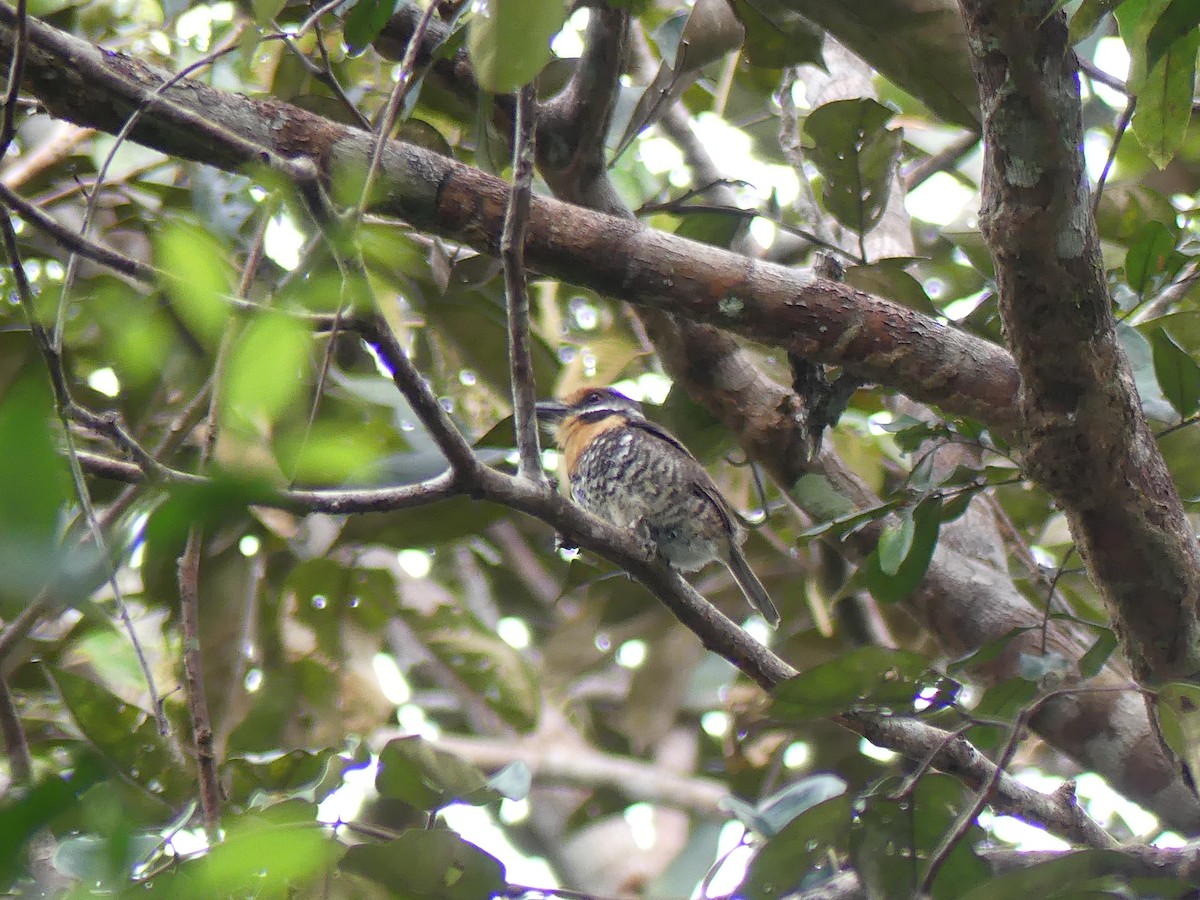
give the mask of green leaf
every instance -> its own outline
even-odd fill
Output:
[[[58,763],[56,774],[39,781],[27,790],[9,790],[0,804],[0,820],[5,824],[0,830],[0,883],[9,885],[25,872],[18,872],[21,856],[29,850],[27,842],[34,834],[46,828],[58,816],[79,805],[79,798],[103,777],[104,767],[95,755],[89,752],[66,764]]]
[[[846,793],[847,785],[843,779],[835,775],[824,773],[818,773],[788,784],[778,791],[762,799],[749,818],[742,818],[743,823],[765,837],[770,838],[777,835],[798,816],[815,806]]]
[[[1133,868],[1128,856],[1118,851],[1088,849],[1069,853],[1048,861],[1018,868],[1012,871],[995,875],[987,882],[962,895],[961,900],[1011,900],[1015,897],[1078,898],[1125,896],[1144,896],[1174,897],[1184,895],[1192,889],[1176,881],[1169,888],[1128,893],[1121,888],[1129,882],[1123,877],[1115,883],[1107,876],[1123,876]]]
[[[733,0],[732,7],[745,29],[744,56],[753,67],[780,68],[807,63],[822,65],[823,34],[806,19],[778,0]]]
[[[765,843],[752,860],[737,895],[752,900],[773,900],[793,893],[813,867],[844,848],[851,826],[853,799],[845,794],[825,801],[801,813],[790,821],[780,832]]]
[[[229,315],[228,297],[232,294],[232,275],[228,262],[229,254],[208,231],[191,222],[172,220],[158,234],[156,262],[162,272],[163,287],[174,302],[175,310],[195,336],[210,347],[215,347],[223,332]]]
[[[150,783],[155,783],[154,796],[163,803],[178,802],[189,796],[194,788],[190,774],[184,773],[176,764],[164,739],[159,735],[155,719],[148,713],[123,701],[104,687],[86,678],[63,669],[50,669],[48,675],[81,732],[112,766],[131,782],[148,792]]]
[[[438,338],[451,342],[465,364],[499,393],[507,396],[510,392],[510,367],[507,354],[508,338],[506,315],[497,278],[492,278],[484,288],[453,286],[435,301],[424,305],[423,310]],[[553,385],[560,366],[557,356],[546,340],[534,331],[530,336],[531,358],[536,384]]]
[[[1155,373],[1163,394],[1180,416],[1185,418],[1195,413],[1200,406],[1200,368],[1187,352],[1182,349],[1164,329],[1158,328],[1150,335]]]
[[[487,4],[475,4],[475,11],[469,23],[468,52],[478,80],[483,89],[495,93],[512,93],[531,81],[551,59],[550,41],[563,25],[566,15],[564,0],[488,0]]]
[[[862,801],[850,838],[850,858],[872,897],[906,899],[913,896],[930,858],[946,833],[955,823],[964,798],[964,788],[956,779],[941,774],[925,774],[905,794],[897,796],[900,778],[888,779]],[[957,843],[940,868],[932,886],[933,900],[956,900],[969,890],[990,880],[991,872],[985,862],[975,855],[973,848],[985,837],[978,825],[972,824],[964,838]]]
[[[1128,0],[1114,11],[1124,40],[1132,59],[1128,86],[1138,99],[1132,122],[1132,131],[1152,161],[1161,169],[1173,159],[1184,139],[1191,116],[1197,52],[1200,47],[1200,31],[1193,30],[1169,44],[1160,57],[1152,64],[1148,61],[1146,49],[1154,10],[1164,7],[1166,0]]]
[[[273,21],[285,7],[287,0],[253,0],[252,5],[255,23],[260,29],[266,29],[270,27]]]
[[[1099,673],[1118,646],[1118,640],[1116,634],[1111,629],[1103,628],[1100,632],[1096,640],[1093,644],[1078,661],[1079,672],[1084,679],[1092,678]]]
[[[878,555],[881,572],[889,576],[895,576],[912,548],[915,531],[915,526],[912,509],[908,508],[899,513],[899,521],[890,523],[885,527],[878,543]]]
[[[396,588],[394,575],[384,569],[347,566],[327,557],[303,561],[288,574],[285,587],[296,599],[296,618],[314,631],[319,648],[332,660],[344,659],[343,640],[348,627],[374,633],[382,631],[395,608]]]
[[[1079,6],[1071,17],[1069,26],[1070,42],[1073,46],[1088,37],[1099,25],[1102,19],[1110,13],[1120,4],[1123,0],[1082,0]],[[1055,9],[1066,5],[1065,0],[1056,0],[1054,5]]]
[[[894,111],[872,99],[846,99],[824,104],[809,113],[803,128],[803,140],[810,159],[823,176],[822,197],[826,209],[845,226],[861,236],[877,224],[886,204],[902,143],[902,132],[898,129],[887,129],[886,125],[894,115]]]
[[[868,265],[848,266],[843,280],[850,285],[886,298],[910,308],[931,315],[939,315],[938,310],[921,283],[902,267],[913,262],[907,258],[891,259]]]
[[[274,422],[298,396],[306,380],[308,337],[298,320],[286,316],[267,314],[253,320],[233,344],[225,370],[223,414],[230,420],[241,422]]]
[[[930,495],[920,502],[912,512],[912,536],[902,560],[897,564],[891,558],[888,565],[894,565],[894,571],[889,572],[883,566],[883,552],[895,555],[900,547],[904,547],[903,533],[892,539],[899,547],[884,543],[869,555],[860,568],[867,588],[878,601],[885,603],[897,602],[912,593],[923,578],[936,547],[942,520],[940,495]]]
[[[924,677],[929,670],[928,660],[916,653],[879,647],[863,647],[800,674],[782,683],[772,691],[771,715],[789,721],[805,721],[825,717],[853,708],[879,708],[909,711],[914,697],[926,682]]]
[[[402,801],[418,810],[433,811],[455,802],[487,803],[499,796],[488,787],[488,780],[480,770],[460,757],[437,748],[421,737],[397,738],[389,742],[380,753],[375,785],[381,796]]]
[[[341,863],[342,869],[373,881],[387,888],[395,898],[436,898],[440,900],[480,900],[504,893],[506,886],[504,866],[496,859],[451,831],[440,829],[423,830],[411,829],[403,832],[395,839],[380,843],[363,843],[350,848]]]
[[[1157,692],[1156,703],[1163,739],[1173,752],[1186,763],[1192,774],[1200,773],[1200,686],[1187,683],[1172,683],[1164,686]]]
[[[324,781],[331,767],[349,767],[350,761],[341,758],[336,750],[328,749],[315,752],[296,749],[265,759],[230,758],[223,767],[223,773],[229,780],[229,797],[237,802],[248,803],[258,795],[304,795]]]
[[[1153,220],[1145,225],[1127,252],[1125,266],[1126,278],[1130,287],[1140,295],[1144,295],[1147,289],[1151,286],[1153,277],[1167,270],[1169,261],[1172,256],[1182,256],[1175,253],[1176,241],[1175,233],[1161,222]]]
[[[398,0],[357,0],[345,16],[343,23],[343,37],[352,56],[356,56],[366,50],[379,34],[396,9]]]
[[[298,895],[297,889],[325,878],[344,850],[316,821],[316,804],[292,800],[263,809],[223,818],[222,826],[226,836],[201,857],[181,864],[154,878],[138,895],[185,900],[238,896],[285,897]]]
[[[1150,31],[1146,43],[1146,53],[1147,65],[1152,69],[1176,42],[1181,42],[1200,26],[1200,5],[1194,0],[1173,0],[1170,4],[1159,16]]]
[[[57,536],[59,517],[69,496],[70,484],[66,461],[57,453],[51,426],[53,408],[48,389],[40,376],[19,380],[0,401],[0,456],[5,462],[0,479],[0,570],[5,574],[0,581],[0,615],[8,619],[32,599],[64,561]]]

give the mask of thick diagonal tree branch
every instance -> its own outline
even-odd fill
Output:
[[[1144,680],[1188,679],[1200,672],[1200,629],[1196,609],[1200,594],[1200,548],[1185,515],[1175,486],[1143,415],[1130,368],[1117,337],[1083,165],[1081,113],[1077,65],[1063,13],[1050,14],[1054,4],[962,0],[984,115],[985,165],[981,227],[993,257],[1005,330],[1020,371],[1021,438],[1029,474],[1056,498],[1068,517],[1079,551],[1107,602],[1135,673]]]
[[[1002,348],[885,300],[805,272],[786,269],[541,197],[532,202],[526,257],[531,268],[651,308],[663,309],[723,327],[817,360],[842,364],[863,376],[1001,429],[1015,428],[1015,366]],[[148,98],[168,77],[165,72],[120,54],[107,52],[31,19],[25,85],[54,115],[109,131],[119,130],[133,110],[148,104],[130,137],[161,152],[236,170],[269,158],[312,160],[325,180],[338,173],[366,170],[372,143],[369,135],[273,99],[255,100],[187,80],[163,92],[165,100]],[[508,193],[505,182],[419,147],[391,141],[382,161],[375,209],[403,217],[415,225],[495,255],[498,251]],[[218,122],[234,138],[216,145],[197,140],[192,122],[200,117]],[[11,53],[14,18],[12,7],[0,4],[0,49]],[[261,147],[260,157],[247,148]]]

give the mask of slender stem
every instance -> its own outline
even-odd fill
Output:
[[[418,56],[425,34],[438,4],[430,0],[419,21],[401,62],[398,79],[380,119],[356,213],[360,219],[370,201],[371,190],[380,168],[384,150],[403,103],[416,81],[415,75]]]
[[[519,456],[518,474],[522,477],[543,482],[545,478],[541,465],[538,426],[535,414],[536,390],[531,354],[529,298],[524,255],[524,244],[529,222],[536,134],[537,100],[535,87],[529,83],[518,92],[513,161],[513,183],[509,196],[500,244],[507,300],[508,341],[515,429]]]
[[[199,621],[199,566],[203,540],[201,528],[195,526],[189,533],[178,571],[181,606],[181,627],[183,639],[183,666],[198,774],[200,806],[205,828],[209,841],[215,843],[219,838],[219,826],[221,799],[214,746],[214,737],[204,684]]]
[[[0,676],[0,732],[9,761],[12,781],[17,784],[29,784],[32,779],[32,762],[28,745],[17,709],[5,678]]]
[[[3,101],[3,118],[0,124],[0,159],[5,155],[15,134],[15,121],[27,47],[27,15],[26,0],[16,0],[16,31],[13,56],[10,62],[7,80],[7,88]]]

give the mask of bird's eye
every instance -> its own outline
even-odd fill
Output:
[[[597,391],[592,391],[583,399],[586,404],[598,403],[603,400],[603,396],[601,392]]]

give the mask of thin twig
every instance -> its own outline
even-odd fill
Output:
[[[1116,127],[1106,160],[1093,191],[1091,210],[1092,218],[1096,217],[1103,192],[1108,176],[1114,163],[1119,144],[1129,126],[1137,104],[1136,96],[1130,96]]]
[[[936,173],[945,171],[953,167],[979,143],[980,135],[976,132],[968,132],[937,153],[932,154],[909,167],[902,175],[906,192],[910,192]]]
[[[200,527],[190,529],[184,552],[180,559],[178,573],[181,609],[181,626],[183,642],[183,664],[198,773],[198,789],[202,816],[209,841],[215,843],[219,838],[221,795],[214,749],[214,737],[203,679],[203,669],[199,633],[199,564],[203,541]]]
[[[513,180],[503,226],[500,247],[507,301],[508,343],[516,439],[519,452],[518,475],[544,483],[545,476],[542,470],[537,418],[535,414],[536,390],[531,354],[529,299],[524,256],[524,243],[529,221],[536,134],[537,100],[535,87],[529,83],[518,92],[513,161]]]
[[[482,466],[471,447],[432,393],[382,317],[378,317],[364,328],[363,336],[375,349],[390,371],[393,381],[411,405],[416,416],[428,430],[441,451],[447,458],[455,475],[469,485],[476,482],[475,474]]]
[[[18,105],[17,103],[22,82],[27,43],[27,15],[26,0],[16,0],[16,31],[13,54],[10,64],[7,79],[7,87],[3,102],[3,118],[0,124],[0,159],[5,156],[15,134],[15,122]]]
[[[416,28],[402,60],[398,79],[380,119],[360,197],[355,214],[359,219],[369,204],[371,191],[379,170],[386,145],[401,108],[411,89],[416,83],[417,58],[420,52],[422,41],[438,4],[430,0]]]
[[[9,762],[11,777],[14,783],[24,785],[32,782],[32,761],[25,733],[16,707],[5,677],[0,676],[0,730]]]
[[[89,259],[145,284],[153,284],[160,273],[154,267],[120,253],[60,224],[51,216],[39,207],[28,201],[0,181],[0,204],[12,210],[30,225],[44,233],[69,252]]]

